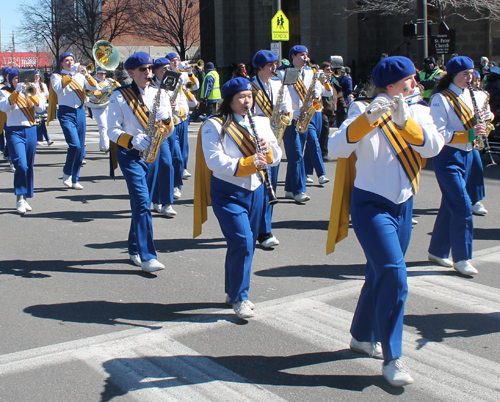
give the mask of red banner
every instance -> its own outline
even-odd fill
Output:
[[[48,52],[5,52],[0,54],[0,68],[8,66],[18,68],[50,67],[51,54]]]

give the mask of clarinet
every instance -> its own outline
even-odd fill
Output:
[[[468,86],[471,96],[474,108],[474,112],[476,119],[478,123],[483,124],[485,123],[480,114],[479,108],[476,101],[470,81],[469,80]],[[486,165],[488,167],[496,165],[496,163],[493,158],[492,155],[488,140],[487,135],[485,135],[483,140],[484,142],[484,149],[485,153],[489,156],[490,163]]]
[[[271,181],[271,173],[267,163],[262,169],[264,173],[264,180],[266,187],[269,200],[267,204],[272,205],[278,203],[278,200],[273,189]],[[260,138],[258,134],[256,129],[255,124],[253,117],[249,108],[247,108],[246,112],[249,119],[252,130],[254,134],[254,139],[257,153],[263,154],[260,145]]]

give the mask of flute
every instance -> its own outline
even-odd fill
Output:
[[[264,175],[264,182],[266,186],[268,197],[269,199],[268,204],[271,205],[278,203],[278,200],[273,189],[271,181],[271,173],[269,168],[267,164],[262,168]],[[260,138],[258,134],[256,129],[254,120],[249,107],[248,109],[247,107],[246,112],[249,119],[252,130],[254,134],[254,139],[257,153],[264,154],[261,149],[260,144]]]
[[[371,109],[367,111],[367,114],[371,114],[380,110],[387,107],[394,106],[397,104],[397,101],[392,100],[388,100],[383,102],[378,103]],[[417,92],[414,93],[403,98],[404,101],[407,102],[412,99],[421,96],[421,93],[417,91]]]

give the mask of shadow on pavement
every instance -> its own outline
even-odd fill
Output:
[[[342,280],[346,279],[349,280],[353,280],[352,276],[359,276],[364,280],[364,264],[357,264],[355,265],[311,265],[285,266],[268,269],[255,272],[255,275],[266,277],[296,277],[319,278]]]
[[[52,277],[47,273],[52,272],[74,273],[81,274],[99,274],[122,275],[139,275],[147,277],[155,277],[154,275],[145,273],[133,265],[128,259],[128,254],[126,259],[112,260],[79,260],[75,261],[55,260],[34,261],[20,260],[14,260],[0,261],[0,275],[10,275],[27,278],[41,278]],[[110,269],[97,266],[108,266],[114,264],[126,265],[127,269]],[[96,268],[91,268],[88,266],[96,266]],[[125,245],[122,242],[122,247]]]
[[[490,313],[486,314],[476,313],[449,313],[445,314],[407,315],[404,318],[404,324],[415,328],[422,337],[419,341],[418,349],[422,348],[428,341],[437,342],[442,342],[446,338],[455,338],[453,337],[465,338],[486,335],[500,332],[500,313]]]
[[[101,401],[106,402],[111,400],[115,397],[124,395],[131,391],[141,389],[165,389],[214,382],[240,383],[245,384],[251,383],[264,386],[317,387],[325,387],[360,392],[369,387],[376,386],[390,394],[397,395],[404,393],[404,389],[391,387],[380,375],[318,374],[298,374],[286,371],[313,365],[360,358],[358,355],[348,350],[342,350],[333,352],[321,352],[284,356],[241,355],[216,357],[191,355],[163,356],[149,356],[138,358],[122,358],[109,360],[103,364],[105,370],[109,375],[101,396]],[[162,373],[162,377],[155,375],[158,371]],[[205,375],[205,373],[213,373],[214,377]],[[230,371],[220,369],[221,365]],[[168,378],[164,377],[167,372]]]
[[[273,222],[273,229],[285,229],[308,230],[328,230],[329,220],[323,220],[320,221],[316,220],[310,221],[298,220],[287,220],[281,221]],[[291,203],[295,203],[295,201],[286,199],[286,201],[290,201]],[[304,203],[300,205],[305,205]]]

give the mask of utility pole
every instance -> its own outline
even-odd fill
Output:
[[[13,51],[15,54],[15,41],[14,30],[12,33],[12,41]]]
[[[417,64],[417,68],[422,70],[424,60],[428,55],[428,43],[427,20],[427,0],[417,0]]]
[[[280,9],[281,11],[281,0],[273,0],[273,13],[272,11],[273,17]],[[277,65],[279,66],[281,65],[282,55],[282,45],[280,41],[279,44],[278,60]]]

